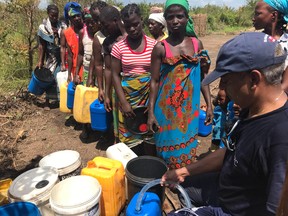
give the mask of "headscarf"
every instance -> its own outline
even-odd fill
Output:
[[[165,11],[172,5],[179,5],[185,8],[185,9],[188,15],[189,13],[189,9],[190,9],[189,5],[188,0],[167,0],[165,4]],[[186,32],[187,36],[190,36],[197,37],[194,29],[194,26],[192,18],[189,15],[188,21],[186,27]]]
[[[84,17],[85,19],[90,18],[92,18],[92,16],[90,12],[90,8],[89,7],[85,7],[83,11],[84,11]]]
[[[159,23],[163,25],[165,28],[167,24],[166,23],[166,19],[165,21],[164,14],[162,13],[152,13],[150,14],[148,19],[150,19],[154,20]]]
[[[68,18],[76,15],[81,15],[83,12],[82,8],[80,4],[76,2],[70,2],[66,4],[64,10],[65,11],[66,6],[67,6],[68,16]],[[67,4],[68,4],[69,4],[68,7]]]
[[[284,19],[288,24],[288,1],[286,0],[264,0],[265,4],[266,3],[275,9],[280,12],[284,15]]]

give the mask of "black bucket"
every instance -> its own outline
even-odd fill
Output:
[[[156,145],[155,146],[155,141],[153,137],[152,135],[152,137],[148,137],[144,138],[143,142],[142,142],[145,156],[146,155],[153,156],[157,156]]]
[[[167,171],[167,167],[164,161],[159,158],[151,156],[141,156],[133,159],[128,162],[125,169],[128,185],[127,183],[128,189],[128,203],[132,199],[134,195],[142,189],[142,187],[153,180],[161,178],[166,171]],[[157,185],[153,187],[148,190],[158,195],[161,201],[161,203],[163,203],[165,195],[165,188],[160,185]]]
[[[43,68],[36,67],[34,71],[34,74],[39,81],[46,83],[53,83],[54,81],[54,77],[51,71],[47,68],[41,67]]]
[[[141,135],[146,134],[148,131],[147,123],[148,117],[148,112],[144,113],[147,109],[147,107],[145,106],[139,106],[132,110],[135,114],[135,117],[131,118],[125,118],[124,121],[125,126],[130,132],[134,134]]]

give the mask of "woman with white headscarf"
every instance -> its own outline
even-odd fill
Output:
[[[163,15],[163,13],[155,12],[149,15],[148,21],[148,25],[149,31],[155,40],[160,41],[166,39],[168,36],[166,32],[165,33],[166,25],[166,21]]]

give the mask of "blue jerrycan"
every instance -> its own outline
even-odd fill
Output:
[[[108,130],[110,125],[111,117],[111,112],[109,113],[108,114],[104,106],[104,105],[105,104],[97,99],[90,105],[91,128],[94,130],[104,132]]]
[[[204,110],[200,109],[199,118],[199,122],[198,135],[204,137],[208,136],[211,133],[212,129],[212,124],[206,125],[205,126],[206,112]]]
[[[67,106],[69,109],[73,109],[74,99],[76,86],[75,86],[74,82],[70,82],[68,85],[67,92]]]
[[[148,189],[156,185],[160,184],[161,180],[162,179],[157,179],[150,182],[143,187],[140,192],[136,193],[130,202],[126,210],[126,216],[143,216],[141,215],[150,216],[160,216],[162,215],[162,211],[160,199],[156,194],[151,192],[147,192]],[[185,201],[187,209],[188,208],[192,208],[188,194],[185,191],[183,187],[176,183],[171,183],[177,186],[176,187],[181,193]],[[166,182],[169,183],[171,182]]]

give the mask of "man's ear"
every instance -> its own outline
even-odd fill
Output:
[[[250,73],[250,83],[251,83],[250,87],[253,88],[254,88],[259,85],[260,81],[260,80],[264,78],[260,71],[258,70],[252,70]]]

